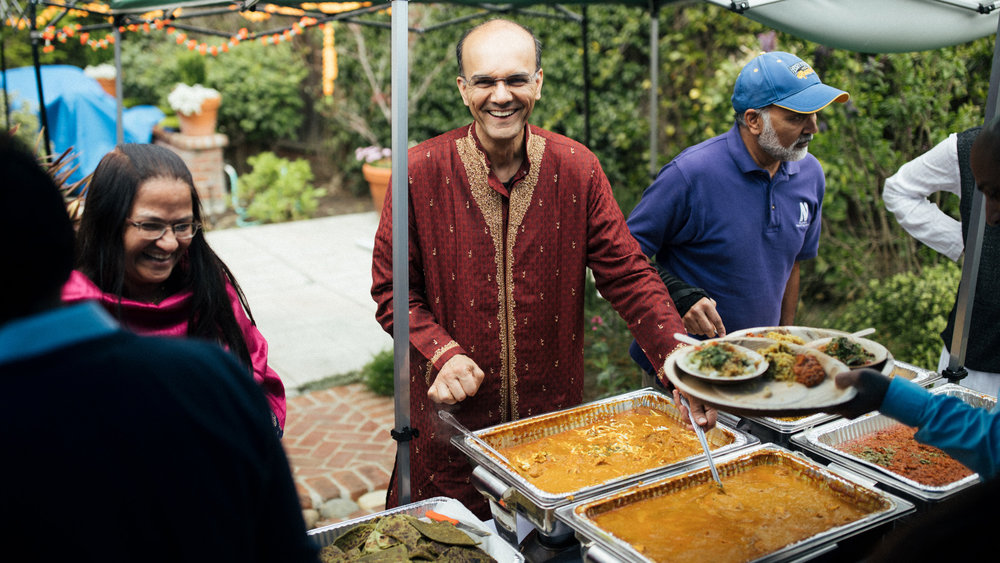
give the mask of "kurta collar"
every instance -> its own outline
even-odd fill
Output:
[[[469,125],[468,135],[473,141],[477,150],[479,151],[483,158],[488,174],[489,183],[492,188],[506,197],[510,196],[509,191],[507,188],[492,171],[492,165],[488,155],[481,143],[476,132],[475,121]],[[524,129],[523,138],[523,143],[524,156],[521,164],[519,168],[511,179],[509,185],[512,187],[521,181],[529,173],[531,163],[528,148],[531,137],[530,125],[526,124]]]

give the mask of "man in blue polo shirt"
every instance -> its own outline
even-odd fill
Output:
[[[646,256],[653,256],[689,333],[711,337],[749,327],[793,324],[799,285],[799,262],[817,256],[820,228],[820,211],[826,183],[818,160],[808,153],[808,145],[817,131],[816,113],[831,103],[847,101],[850,94],[822,83],[809,64],[786,52],[768,52],[753,59],[742,69],[731,96],[736,120],[730,131],[684,150],[660,171],[629,218],[627,224]],[[655,371],[634,341],[629,353],[648,372]]]

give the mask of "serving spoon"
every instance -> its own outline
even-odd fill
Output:
[[[690,422],[693,427],[706,456],[712,475],[719,489],[724,493],[724,488],[710,451],[704,431],[697,423],[694,418],[693,412],[687,399],[682,393],[678,392],[682,405],[686,408]],[[696,345],[702,344],[703,342],[688,335],[680,333],[674,333],[674,338],[679,341],[689,344]]]
[[[720,491],[725,492],[723,485],[716,467],[714,463],[704,431],[696,422],[688,400],[683,394],[678,393],[682,404],[687,409],[690,422],[694,429],[706,456],[711,473]]]
[[[473,441],[490,453],[498,458],[508,465],[513,467],[513,464],[502,454],[485,441],[473,433],[465,426],[456,419],[450,412],[443,410],[438,410],[439,418],[448,423],[465,436]]]

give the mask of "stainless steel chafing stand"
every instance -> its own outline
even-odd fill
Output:
[[[398,514],[404,514],[420,518],[425,516],[427,512],[432,510],[455,518],[473,527],[486,532],[490,531],[476,516],[457,500],[449,497],[436,497],[415,502],[377,513],[310,530],[307,535],[322,548],[329,545],[355,527],[380,517]],[[480,543],[479,547],[495,559],[502,562],[525,562],[524,556],[508,543],[493,535],[481,536],[469,535]]]
[[[517,544],[516,517],[519,513],[526,519],[553,545],[566,538],[572,539],[572,530],[555,518],[555,509],[572,502],[629,486],[641,481],[686,470],[704,461],[704,454],[693,456],[667,466],[640,473],[622,476],[596,485],[565,493],[549,493],[534,486],[506,464],[491,455],[469,438],[459,435],[452,438],[452,444],[468,456],[474,468],[472,478],[473,485],[488,499],[498,532],[511,543]],[[558,411],[478,430],[473,433],[497,449],[535,440],[570,429],[588,425],[595,420],[616,413],[639,407],[648,407],[664,412],[681,422],[680,413],[667,396],[651,388],[640,390]],[[715,453],[722,454],[742,449],[757,443],[757,439],[721,422],[706,435]]]
[[[981,481],[977,473],[944,486],[932,486],[923,484],[836,448],[842,443],[868,435],[896,424],[896,420],[874,412],[852,420],[840,419],[802,432],[792,436],[792,443],[812,457],[831,464],[840,464],[879,483],[881,487],[911,500],[921,511]],[[932,393],[956,397],[973,406],[990,409],[996,405],[996,398],[952,383],[948,383],[928,390]]]
[[[855,560],[851,558],[840,558],[835,551],[841,545],[856,536],[870,532],[914,511],[914,505],[907,500],[877,489],[873,482],[844,468],[829,469],[818,465],[803,454],[772,444],[759,444],[720,457],[716,462],[723,474],[732,474],[747,464],[752,465],[759,459],[773,458],[781,462],[798,464],[806,473],[827,485],[883,504],[881,509],[857,521],[831,529],[787,546],[752,561],[767,563],[811,560],[829,553],[833,560]],[[677,488],[710,482],[712,477],[706,463],[702,463],[700,467],[680,474],[659,477],[655,480],[561,507],[556,512],[557,517],[576,533],[581,545],[581,553],[584,561],[603,563],[653,563],[630,545],[597,526],[590,516],[601,511],[669,493]]]
[[[770,417],[740,417],[720,410],[719,419],[728,425],[755,436],[763,443],[773,443],[793,449],[798,449],[798,445],[791,441],[792,436],[807,429],[815,427],[840,418],[836,415],[821,413],[793,419],[786,419]],[[941,380],[940,374],[903,362],[893,359],[893,364],[886,375],[903,377],[926,388]]]

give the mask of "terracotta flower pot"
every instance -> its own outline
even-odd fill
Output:
[[[384,201],[385,195],[389,185],[391,173],[391,168],[373,166],[367,163],[363,163],[362,169],[364,177],[368,181],[373,204],[377,212],[381,213]]]
[[[116,80],[113,78],[109,79],[105,78],[96,78],[97,81],[104,91],[113,97],[116,97]]]
[[[202,136],[214,134],[217,122],[218,109],[221,102],[221,97],[214,97],[203,100],[200,113],[189,115],[178,113],[177,116],[179,120],[180,130],[182,134],[192,136]]]

